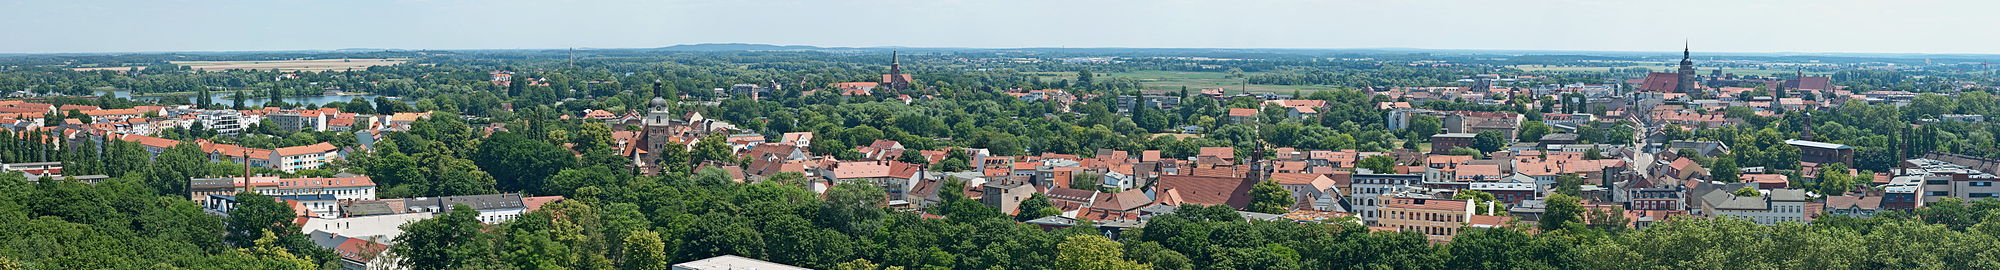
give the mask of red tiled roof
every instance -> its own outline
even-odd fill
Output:
[[[319,178],[303,178],[281,179],[277,180],[277,185],[283,187],[319,187],[323,188],[344,187],[353,187],[376,186],[371,177],[361,176],[359,177]]]
[[[530,212],[539,210],[545,204],[561,201],[565,199],[563,196],[538,196],[536,197],[526,197],[522,198],[524,206]]]
[[[1679,82],[1680,73],[1673,73],[1655,72],[1648,74],[1641,85],[1639,90],[1650,91],[1673,91],[1677,89]]]
[[[1159,177],[1156,189],[1173,189],[1180,198],[1181,203],[1212,205],[1226,205],[1240,209],[1247,207],[1250,199],[1247,193],[1255,182],[1233,177],[1214,177],[1169,175]]]
[[[304,146],[278,148],[275,151],[278,156],[293,156],[306,154],[310,154],[334,152],[338,148],[328,143],[322,142],[316,144]]]
[[[1243,108],[1231,108],[1228,112],[1228,116],[1233,117],[1247,117],[1256,115],[1259,111],[1255,109]]]

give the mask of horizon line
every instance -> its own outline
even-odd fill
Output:
[[[162,54],[195,53],[199,54],[222,53],[297,52],[320,52],[359,51],[364,52],[387,51],[463,51],[564,50],[635,50],[664,49],[682,46],[719,45],[769,46],[778,47],[812,47],[803,50],[821,49],[826,50],[852,49],[859,50],[902,49],[953,50],[1009,50],[1080,49],[1183,50],[1259,50],[1340,51],[1347,50],[1358,51],[1377,50],[1499,52],[1570,52],[1640,54],[1653,53],[1674,54],[1680,52],[1670,51],[1584,49],[1495,49],[1388,47],[1308,48],[1304,47],[1129,47],[1119,46],[1085,47],[1048,46],[1028,47],[996,47],[908,46],[881,45],[873,46],[841,46],[786,44],[723,42],[719,43],[689,43],[650,47],[566,47],[544,48],[452,48],[448,49],[432,48],[355,48],[321,49],[191,50],[123,51],[41,52],[0,52],[0,56],[63,55],[146,54]],[[1885,52],[1825,51],[1712,51],[1706,53],[1735,55],[1760,54],[1828,55],[1853,54],[1876,55],[1930,55],[1953,56],[2000,56],[2000,53],[1987,53]],[[723,49],[713,51],[751,51],[743,50]]]

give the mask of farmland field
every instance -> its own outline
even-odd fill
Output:
[[[254,61],[174,61],[170,63],[188,67],[192,69],[209,71],[216,70],[245,69],[267,70],[274,69],[282,71],[322,71],[362,69],[373,66],[383,66],[400,64],[409,61],[405,58],[391,58],[389,59],[330,59],[296,60]]]

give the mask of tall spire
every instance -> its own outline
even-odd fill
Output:
[[[1684,60],[1690,60],[1691,58],[1691,43],[1688,41],[1684,39]]]
[[[890,66],[889,74],[884,77],[883,83],[887,85],[887,88],[894,90],[906,90],[910,83],[908,79],[906,79],[900,70],[900,66],[899,55],[897,51],[892,51],[892,62]]]

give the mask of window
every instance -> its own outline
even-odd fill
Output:
[[[1927,182],[1926,180],[1926,185],[1945,185],[1949,184],[1949,180],[1928,180]]]
[[[1970,182],[1970,186],[1983,187],[1992,186],[1993,182],[1989,181],[1972,181],[1974,182]]]
[[[1949,193],[1946,191],[1930,191],[1927,196],[1949,196]]]
[[[1971,193],[1969,197],[1974,198],[1986,198],[1995,197],[1995,193]]]

